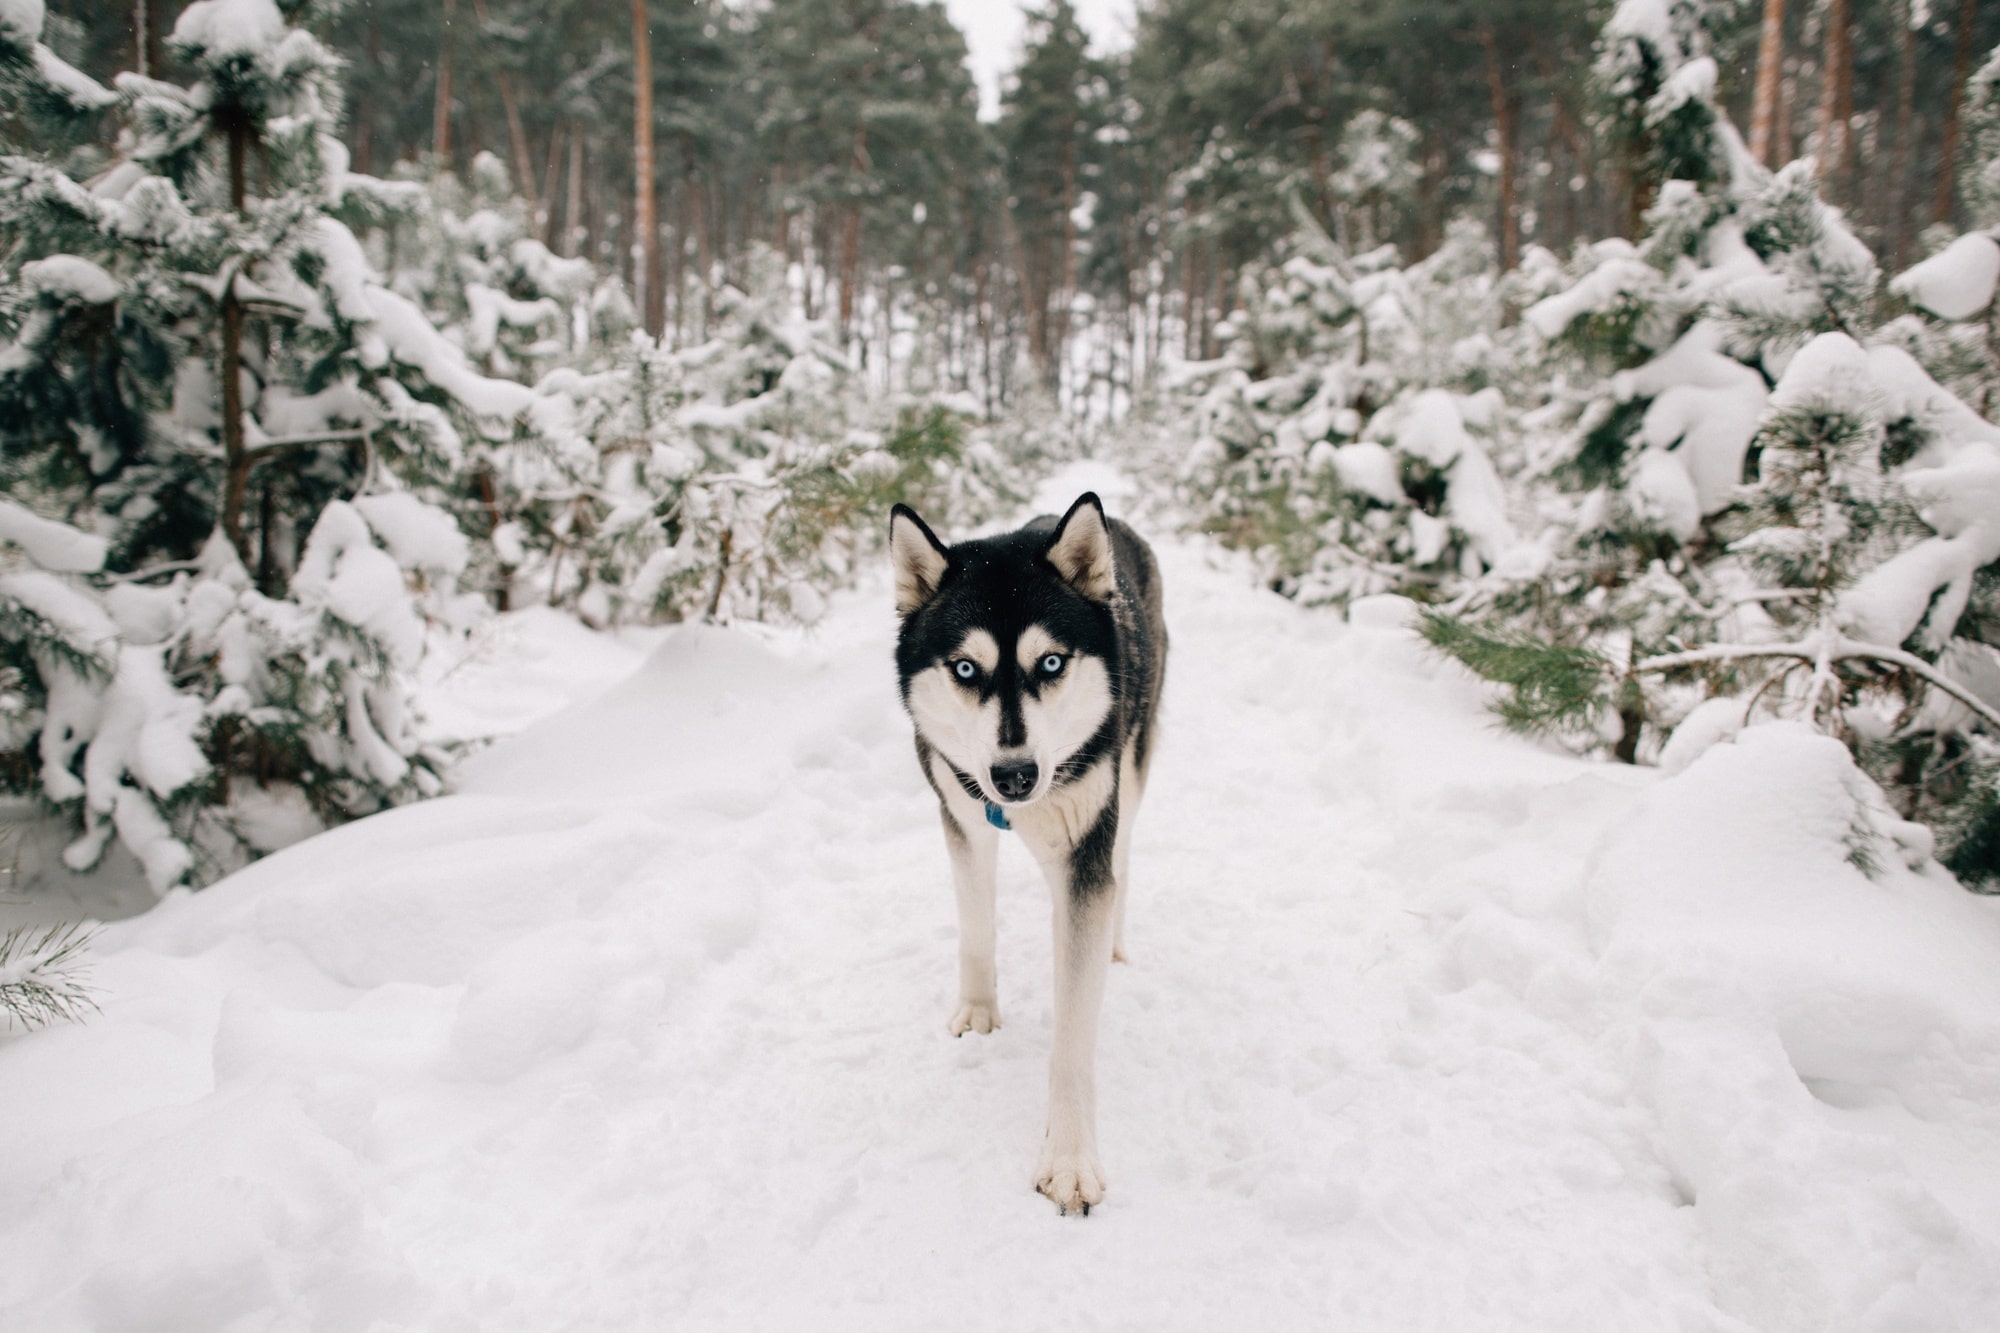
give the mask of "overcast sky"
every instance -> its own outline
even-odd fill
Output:
[[[1025,22],[1019,0],[943,0],[949,15],[966,36],[973,72],[980,88],[982,118],[996,116],[1001,79],[1018,61]],[[1103,52],[1124,49],[1131,44],[1135,0],[1071,0],[1083,27],[1091,36],[1094,51]]]

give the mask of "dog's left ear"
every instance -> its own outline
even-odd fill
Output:
[[[892,508],[890,527],[890,548],[895,574],[895,596],[898,615],[908,616],[927,602],[936,592],[948,567],[949,559],[946,549],[925,522],[909,506],[898,504]]]
[[[1086,597],[1102,602],[1109,602],[1116,593],[1116,570],[1110,534],[1100,501],[1095,493],[1086,493],[1076,500],[1059,524],[1043,556],[1069,584]]]

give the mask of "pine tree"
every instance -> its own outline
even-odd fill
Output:
[[[503,540],[518,547],[523,581],[545,584],[549,600],[576,607],[589,621],[742,617],[813,621],[821,614],[824,592],[854,570],[856,553],[877,539],[878,515],[897,500],[927,504],[961,524],[980,521],[1022,497],[1000,482],[998,460],[976,448],[962,412],[925,398],[901,399],[873,396],[843,353],[831,321],[806,319],[775,255],[751,264],[752,288],[717,293],[714,337],[695,348],[676,350],[636,332],[606,365],[552,374],[542,387],[559,401],[547,448],[513,451],[505,484],[523,500]]]
[[[1006,157],[1011,217],[1021,255],[1030,354],[1046,388],[1053,392],[1060,386],[1077,283],[1079,215],[1101,154],[1096,136],[1106,123],[1106,82],[1086,50],[1087,40],[1068,0],[1053,0],[1046,10],[1029,11],[1024,55],[1005,98],[998,132]]]
[[[827,290],[813,293],[812,312],[830,302],[843,340],[858,339],[855,354],[886,361],[888,340],[874,334],[893,315],[895,293],[868,291],[871,266],[886,281],[890,264],[914,271],[931,213],[956,197],[955,179],[965,165],[986,158],[976,116],[976,93],[964,68],[965,42],[940,8],[897,0],[776,0],[762,16],[759,84],[771,94],[757,117],[769,154],[781,163],[787,182],[787,208],[805,213],[811,249],[823,266]]]
[[[476,373],[411,302],[375,280],[356,235],[336,216],[379,217],[408,194],[350,173],[333,129],[340,107],[336,60],[267,0],[201,0],[184,11],[169,43],[195,79],[188,87],[127,75],[118,80],[121,159],[104,171],[83,158],[13,157],[0,162],[0,216],[15,244],[0,288],[0,406],[9,489],[24,504],[6,522],[0,625],[21,704],[8,730],[35,758],[4,771],[75,815],[81,832],[64,857],[73,870],[92,866],[114,836],[138,855],[155,887],[206,880],[268,844],[274,808],[295,831],[435,789],[440,756],[421,747],[410,711],[411,677],[430,619],[457,614],[450,591],[468,556],[454,522],[419,494],[445,499],[468,433],[510,435],[532,392]]]
[[[1256,551],[1272,586],[1309,602],[1335,602],[1388,589],[1436,597],[1446,585],[1521,555],[1494,458],[1508,431],[1494,341],[1501,305],[1488,237],[1477,225],[1459,226],[1439,252],[1409,269],[1395,268],[1392,250],[1352,260],[1301,210],[1290,254],[1272,266],[1253,266],[1242,281],[1242,308],[1221,329],[1227,355],[1215,364],[1183,371],[1196,441],[1182,464],[1181,486],[1204,527],[1231,543]]]
[[[59,140],[72,147],[89,133],[94,117],[114,104],[117,96],[58,56],[44,41],[47,13],[43,0],[13,0],[0,14],[0,134],[0,143],[9,147],[37,140],[44,144]]]
[[[1613,12],[1603,31],[1595,73],[1606,93],[1610,134],[1627,178],[1628,217],[1635,225],[1651,208],[1664,181],[1687,181],[1698,188],[1718,183],[1728,169],[1719,135],[1726,131],[1714,104],[1717,66],[1708,52],[1707,6],[1699,0],[1660,4],[1647,0],[1624,0]]]
[[[1992,728],[2000,722],[2000,662],[1986,642],[1983,591],[1999,581],[2000,539],[1983,516],[2000,487],[2000,436],[1905,350],[1922,344],[1907,319],[1875,332],[1879,276],[1871,256],[1819,194],[1810,162],[1767,174],[1750,161],[1710,102],[1713,81],[1692,38],[1671,27],[1683,64],[1648,49],[1646,31],[1626,15],[1610,26],[1613,88],[1632,103],[1621,123],[1652,128],[1646,151],[1686,174],[1658,186],[1641,243],[1600,242],[1571,266],[1568,283],[1529,309],[1523,321],[1543,345],[1553,398],[1535,418],[1571,426],[1539,448],[1543,514],[1557,519],[1554,557],[1530,579],[1488,577],[1422,625],[1433,645],[1509,688],[1501,711],[1511,725],[1611,746],[1619,759],[1635,760],[1701,698],[1732,697],[1746,723],[1761,713],[1800,716],[1845,739],[1903,812],[1945,830],[1942,855],[1964,874],[1990,840]],[[1964,255],[1898,281],[1913,298],[1965,301]]]

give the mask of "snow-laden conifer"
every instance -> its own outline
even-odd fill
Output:
[[[420,745],[412,713],[412,672],[427,630],[463,615],[452,594],[467,553],[447,510],[468,437],[512,436],[533,391],[483,374],[412,303],[385,284],[345,219],[379,218],[399,200],[395,188],[353,175],[337,138],[339,61],[268,0],[202,0],[184,10],[169,42],[195,79],[187,87],[126,74],[117,81],[118,155],[104,170],[57,153],[0,160],[0,218],[12,242],[0,272],[0,461],[13,502],[0,525],[0,645],[10,677],[7,740],[30,758],[5,772],[74,817],[79,834],[62,858],[75,871],[90,868],[114,838],[136,855],[156,889],[205,880],[283,837],[436,788],[439,757]],[[17,84],[28,59],[18,42],[0,51]]]
[[[1270,583],[1309,602],[1337,602],[1383,590],[1430,590],[1502,564],[1534,560],[1511,520],[1500,470],[1511,424],[1497,382],[1507,378],[1498,337],[1503,296],[1483,229],[1456,223],[1439,251],[1418,264],[1400,268],[1390,247],[1353,258],[1301,212],[1286,255],[1245,272],[1240,310],[1221,328],[1226,353],[1218,361],[1182,366],[1174,375],[1196,439],[1183,460],[1180,482],[1203,527],[1256,554]]]
[[[1632,125],[1679,126],[1669,158],[1684,175],[1659,184],[1639,243],[1605,242],[1579,253],[1566,284],[1525,310],[1524,325],[1542,346],[1551,399],[1531,417],[1549,431],[1529,475],[1545,479],[1538,507],[1557,539],[1534,578],[1488,577],[1423,624],[1433,644],[1510,688],[1502,712],[1514,725],[1581,736],[1635,760],[1704,699],[1730,698],[1737,728],[1767,715],[1801,716],[1846,740],[1904,813],[1946,830],[1939,854],[1969,879],[1991,873],[1971,849],[1990,844],[1992,736],[2000,724],[2000,672],[1983,600],[2000,548],[2000,433],[1925,368],[1944,341],[1906,318],[1878,328],[1881,277],[1870,253],[1820,195],[1810,159],[1770,174],[1751,162],[1712,104],[1713,77],[1679,27],[1633,0],[1607,30],[1615,96],[1656,89],[1620,114]],[[1923,309],[1987,306],[1985,251],[1961,244],[1892,284]],[[1680,87],[1670,116],[1659,99]]]
[[[719,291],[708,340],[674,349],[634,329],[607,358],[549,373],[539,385],[549,404],[534,416],[545,440],[508,453],[500,472],[501,490],[518,498],[498,536],[524,580],[553,602],[574,606],[592,621],[729,616],[817,619],[825,591],[851,574],[857,553],[879,541],[879,516],[897,499],[924,506],[942,522],[968,528],[1018,498],[968,404],[930,398],[884,399],[850,365],[829,322],[807,319],[785,269],[775,256],[758,252],[746,267],[746,287]]]

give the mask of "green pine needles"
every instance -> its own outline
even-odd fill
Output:
[[[46,1026],[58,1021],[78,1021],[99,1008],[88,987],[82,956],[96,933],[93,928],[71,923],[17,927],[0,938],[0,1012],[25,1029]]]
[[[1508,687],[1508,694],[1496,704],[1496,711],[1509,729],[1535,735],[1572,735],[1592,733],[1615,702],[1616,679],[1610,661],[1592,650],[1545,642],[1517,629],[1480,625],[1442,612],[1422,611],[1417,631],[1433,648],[1455,659],[1485,679]]]
[[[1968,781],[1965,795],[1948,807],[1941,828],[1941,861],[1964,885],[1987,893],[2000,893],[2000,763],[1988,763]]]
[[[1873,528],[1884,487],[1880,471],[1866,455],[1880,440],[1879,428],[1849,412],[1812,404],[1772,410],[1751,445],[1758,452],[1760,483],[1746,493],[1745,516],[1756,528],[1731,546],[1777,586],[1811,590],[1818,599],[1851,581],[1858,547]]]

